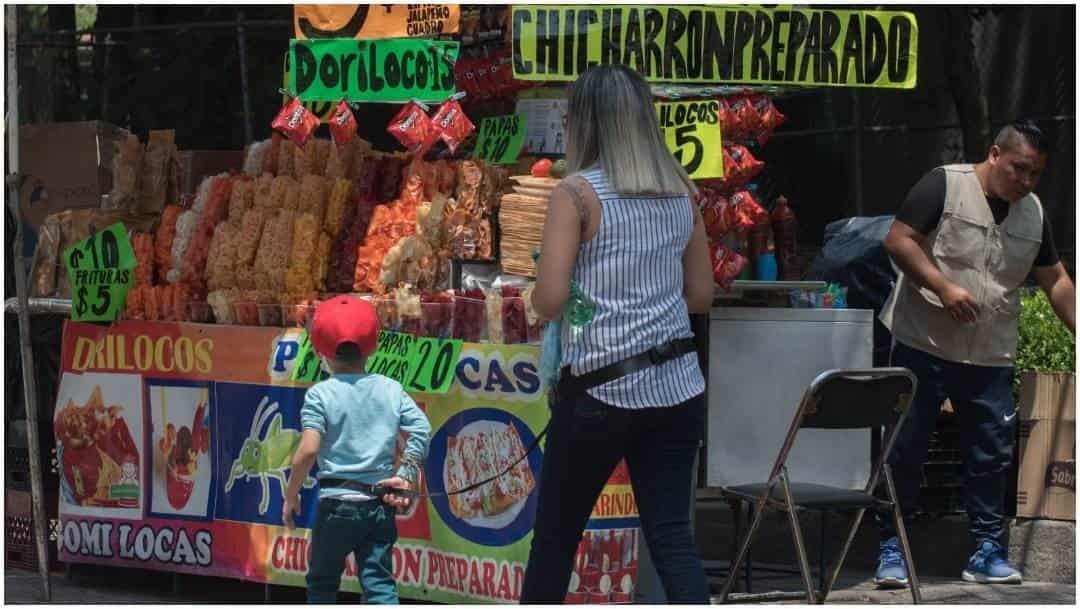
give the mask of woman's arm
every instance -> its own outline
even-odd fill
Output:
[[[690,314],[704,314],[710,311],[714,295],[714,283],[711,260],[707,237],[701,215],[696,205],[692,205],[695,221],[694,229],[683,255],[684,289],[684,296]]]
[[[582,219],[579,203],[575,200],[576,194],[568,185],[561,183],[552,191],[542,237],[541,254],[538,264],[536,284],[532,296],[532,303],[535,311],[542,319],[549,320],[559,315],[568,297],[573,268],[581,241]]]

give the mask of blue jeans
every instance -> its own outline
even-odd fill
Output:
[[[692,467],[705,430],[705,396],[699,396],[677,406],[631,410],[612,407],[584,394],[571,400],[555,399],[544,454],[533,539],[521,594],[521,603],[561,603],[567,594],[574,556],[585,526],[602,489],[620,459],[626,458],[646,542],[670,603],[709,603],[707,580],[690,525]]]
[[[359,578],[367,604],[398,604],[398,597],[392,574],[392,549],[397,537],[394,509],[380,501],[350,502],[332,499],[321,499],[317,505],[317,511],[311,534],[311,558],[307,577],[307,598],[309,603],[335,603],[347,554],[353,552],[359,571]]]
[[[947,397],[953,405],[960,427],[960,448],[962,452],[965,505],[969,520],[969,530],[976,545],[988,538],[1003,542],[1005,514],[1004,501],[1009,467],[1013,461],[1017,426],[1017,412],[1012,392],[1013,368],[978,366],[948,361],[896,342],[892,355],[892,365],[908,368],[916,375],[918,382],[916,393],[889,460],[902,512],[907,519],[916,509],[930,435],[934,432],[942,404]],[[884,540],[896,534],[890,515],[878,514],[878,521]]]

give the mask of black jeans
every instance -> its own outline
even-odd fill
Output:
[[[612,407],[584,394],[571,400],[555,399],[545,450],[532,543],[521,595],[521,603],[560,603],[566,597],[576,549],[598,496],[619,460],[626,459],[647,545],[666,593],[668,602],[709,603],[707,580],[690,525],[692,467],[705,430],[705,402],[703,394],[677,406],[631,410]]]
[[[915,512],[930,435],[934,432],[942,404],[947,397],[953,405],[960,427],[960,448],[962,452],[965,505],[969,520],[969,529],[975,545],[988,538],[1003,542],[1004,524],[1004,500],[1008,470],[1013,460],[1017,423],[1017,412],[1012,392],[1013,368],[978,366],[947,361],[897,342],[893,350],[892,365],[908,368],[916,375],[918,382],[916,393],[889,460],[902,511],[906,518]],[[890,515],[878,514],[878,520],[883,539],[895,536],[895,529]]]

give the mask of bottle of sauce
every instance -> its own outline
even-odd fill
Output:
[[[770,218],[775,240],[776,255],[780,279],[787,281],[796,281],[800,279],[800,273],[797,249],[797,221],[794,213],[788,204],[786,197],[780,195],[777,199]]]

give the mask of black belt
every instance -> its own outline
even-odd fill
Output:
[[[578,395],[590,389],[650,367],[659,365],[697,351],[693,338],[677,339],[637,355],[579,376],[573,376],[568,365],[562,368],[556,392],[563,397]]]
[[[359,481],[337,478],[320,478],[318,481],[320,488],[340,488],[353,491],[365,493],[373,497],[380,498],[389,492],[395,490],[391,488],[368,484]]]

